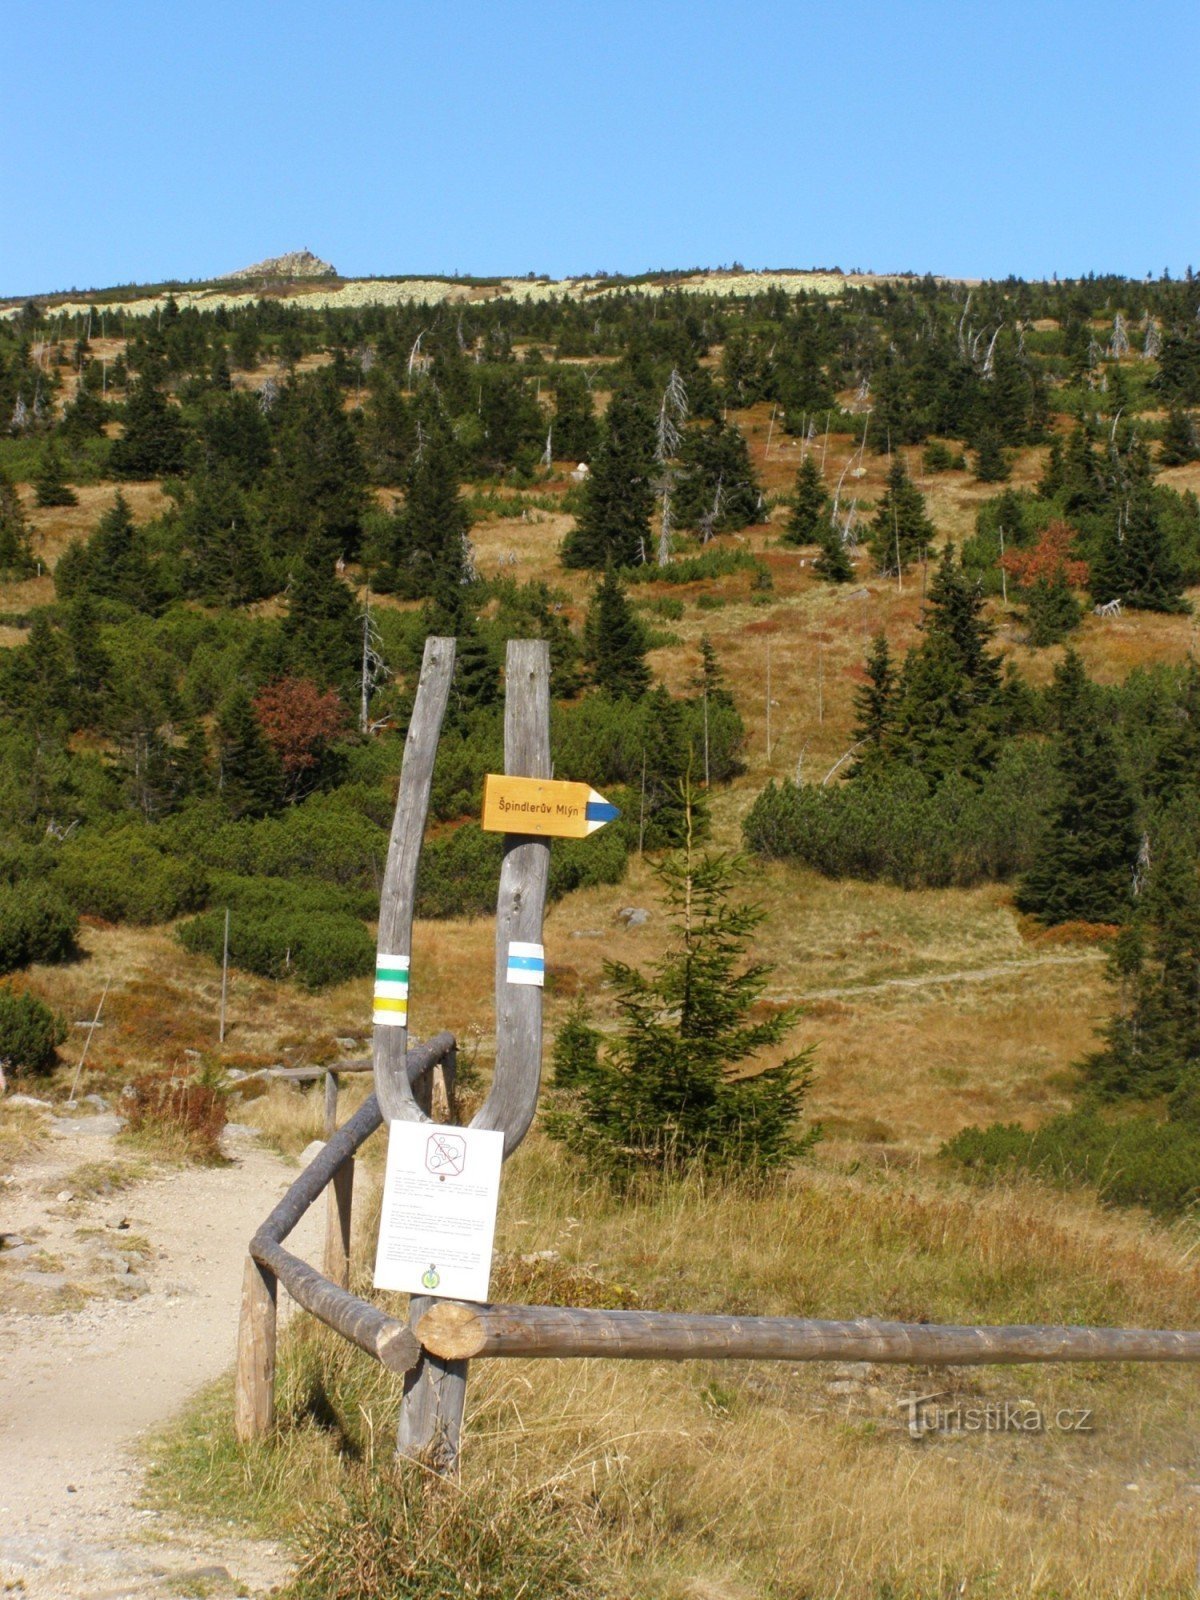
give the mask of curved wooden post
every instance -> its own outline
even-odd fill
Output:
[[[471,1126],[503,1131],[505,1160],[519,1146],[531,1124],[539,1096],[542,1045],[542,986],[508,982],[509,945],[515,941],[540,946],[549,871],[550,839],[507,833],[498,894],[495,950],[496,1056],[492,1087]],[[549,779],[551,775],[549,723],[549,647],[545,641],[509,641],[506,661],[505,774]]]
[[[381,895],[377,950],[379,958],[402,958],[406,966],[411,957],[411,937],[417,875],[437,746],[454,672],[455,642],[453,638],[427,638],[422,667],[404,752],[402,770]],[[406,1071],[407,1011],[392,1013],[402,1020],[374,1027],[373,1057],[375,1090],[385,1123],[395,1120],[425,1120],[425,1114],[414,1099]]]
[[[542,1039],[542,986],[508,982],[510,942],[540,946],[549,868],[549,839],[506,834],[498,895],[495,961],[496,1005],[496,1060],[491,1090],[470,1126],[503,1131],[506,1160],[528,1132],[536,1107],[540,1082]],[[447,1360],[426,1352],[406,1377],[398,1431],[397,1454],[421,1460],[439,1473],[452,1474],[457,1466],[468,1371],[467,1360]],[[509,641],[506,654],[505,770],[510,776],[551,777],[549,726],[549,648],[545,641]],[[414,1296],[410,1309],[410,1325],[415,1326],[437,1301]]]

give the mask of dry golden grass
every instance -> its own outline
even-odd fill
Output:
[[[1189,1403],[1195,1380],[1185,1369],[1089,1366],[926,1370],[868,1364],[626,1363],[598,1361],[478,1362],[472,1366],[462,1488],[470,1496],[500,1482],[514,1498],[552,1484],[565,1520],[590,1529],[609,1568],[611,1594],[681,1597],[808,1595],[927,1600],[934,1596],[1179,1597],[1193,1593],[1197,1512]],[[805,1169],[771,1196],[688,1185],[623,1200],[583,1178],[535,1133],[506,1170],[495,1294],[558,1298],[580,1287],[587,1302],[763,1313],[995,1322],[1032,1320],[1183,1326],[1191,1319],[1200,1275],[1192,1233],[1155,1227],[1025,1182],[1000,1191],[967,1188],[929,1171]],[[301,1324],[286,1346],[279,1380],[284,1432],[269,1450],[233,1448],[227,1399],[213,1396],[169,1442],[157,1492],[170,1504],[200,1504],[274,1528],[294,1527],[299,1507],[337,1496],[348,1456],[384,1470],[400,1386],[332,1337]],[[904,1399],[916,1393],[976,1407],[1035,1406],[1051,1422],[1045,1431],[908,1436]],[[375,1139],[361,1164],[356,1286],[368,1288],[375,1211],[365,1181],[383,1148]],[[1085,1432],[1059,1429],[1053,1421],[1064,1412],[1087,1413]]]
[[[11,1173],[47,1142],[49,1135],[45,1112],[38,1108],[14,1105],[4,1099],[0,1099],[0,1178]],[[21,1083],[20,1088],[26,1092],[38,1094],[37,1084]]]

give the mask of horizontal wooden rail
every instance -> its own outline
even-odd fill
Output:
[[[740,1317],[538,1306],[478,1305],[439,1300],[418,1319],[414,1330],[422,1348],[446,1360],[478,1357],[599,1357],[656,1360],[713,1359],[765,1359],[795,1361],[855,1360],[888,1363],[965,1365],[1068,1361],[1200,1361],[1200,1333],[1069,1327],[965,1327],[872,1321],[818,1321],[798,1318]]]

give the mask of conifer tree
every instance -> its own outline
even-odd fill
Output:
[[[903,456],[897,451],[889,469],[885,494],[877,507],[869,540],[870,549],[880,573],[895,574],[922,556],[935,536],[935,529],[925,510],[924,498],[909,477]]]
[[[134,521],[129,505],[119,490],[111,507],[104,513],[86,544],[74,546],[64,553],[55,570],[56,592],[65,599],[86,590],[93,598],[117,601],[139,611],[158,612],[164,600],[164,588],[157,569],[150,557],[144,532]]]
[[[266,815],[279,805],[282,792],[282,773],[279,763],[256,718],[249,694],[239,686],[230,696],[221,710],[217,724],[218,785],[223,803],[233,817]]]
[[[295,380],[283,391],[278,407],[276,461],[266,483],[271,532],[278,550],[292,554],[314,536],[324,539],[337,553],[351,559],[358,554],[362,535],[362,519],[369,505],[366,468],[351,421],[344,411],[341,391],[329,373],[318,373]]]
[[[678,525],[699,529],[705,538],[746,527],[758,518],[762,504],[762,494],[743,432],[735,425],[718,422],[692,430],[685,435],[682,451],[684,467],[676,488],[673,507]]]
[[[1071,590],[1061,567],[1049,577],[1038,576],[1029,590],[1025,616],[1028,629],[1028,642],[1037,649],[1059,643],[1078,627],[1082,619],[1082,609]]]
[[[14,576],[23,575],[33,569],[28,522],[18,492],[2,467],[0,467],[0,571]]]
[[[790,1011],[753,1021],[752,1012],[772,969],[746,959],[746,948],[764,913],[732,898],[739,866],[724,856],[696,854],[690,826],[681,853],[657,867],[673,932],[672,946],[648,973],[618,962],[605,963],[606,980],[615,992],[620,1024],[618,1035],[603,1042],[588,1036],[581,1018],[563,1052],[564,1087],[574,1093],[549,1119],[550,1132],[618,1182],[700,1166],[711,1172],[764,1178],[800,1157],[817,1138],[818,1129],[797,1133],[796,1123],[810,1079],[809,1049],[753,1075],[744,1069],[760,1052],[780,1044],[794,1022]]]
[[[472,712],[491,709],[500,701],[500,689],[498,664],[490,646],[477,625],[472,624],[460,633],[457,642],[453,688],[453,707],[459,718],[469,716]]]
[[[406,597],[429,596],[453,619],[461,615],[463,586],[468,578],[468,540],[471,523],[470,512],[461,496],[452,442],[446,430],[440,428],[425,439],[409,470],[404,507],[395,512],[378,552],[383,564],[373,580],[380,589],[389,588]]]
[[[1200,438],[1193,417],[1180,407],[1172,407],[1163,429],[1161,449],[1159,459],[1161,465],[1167,467],[1185,465],[1200,458]]]
[[[850,582],[855,576],[855,568],[840,534],[827,520],[820,526],[817,536],[820,552],[813,564],[813,570],[826,581],[837,583]]]
[[[554,371],[555,409],[552,422],[553,449],[559,459],[589,462],[595,451],[599,434],[590,391],[582,374],[572,367],[555,367]]]
[[[614,698],[639,699],[650,687],[650,672],[645,660],[645,636],[612,564],[605,568],[604,578],[593,595],[584,626],[585,657],[590,666],[592,679],[596,686]]]
[[[682,846],[689,826],[696,838],[706,835],[709,820],[707,796],[703,790],[692,791],[691,778],[698,759],[688,734],[683,703],[673,698],[665,687],[659,684],[643,701],[645,709],[642,780],[639,801],[639,827],[642,845],[648,849]]]
[[[575,528],[567,535],[562,548],[562,561],[567,567],[601,569],[609,565],[630,566],[648,558],[651,540],[650,521],[654,505],[654,419],[647,405],[634,390],[618,390],[613,396],[605,418],[603,435],[589,477],[584,486],[584,504]]]
[[[184,591],[212,603],[241,606],[265,597],[277,586],[268,575],[264,544],[257,511],[226,468],[193,475],[176,525]]]
[[[1050,925],[1074,920],[1104,923],[1124,922],[1130,912],[1133,875],[1140,843],[1133,790],[1124,773],[1108,722],[1078,655],[1070,649],[1055,675],[1055,698],[1060,724],[1055,760],[1061,788],[1029,871],[1019,886],[1016,905]]]
[[[112,662],[100,639],[98,616],[90,594],[86,590],[76,595],[66,607],[63,621],[69,661],[68,678],[71,694],[72,718],[77,728],[93,726],[102,720],[105,702],[112,678]]]
[[[1098,605],[1117,599],[1137,609],[1164,612],[1178,612],[1190,609],[1183,597],[1184,578],[1157,513],[1152,487],[1145,483],[1135,485],[1127,497],[1120,501],[1104,532],[1090,566],[1090,589]]]
[[[146,371],[130,389],[124,411],[122,436],[114,443],[110,459],[111,470],[114,476],[130,479],[164,478],[180,472],[184,466],[185,429],[180,411],[167,400],[156,385],[153,371]]]
[[[283,623],[283,634],[292,671],[298,675],[311,677],[322,689],[333,686],[345,691],[348,700],[357,684],[361,663],[361,620],[353,592],[334,572],[335,555],[329,544],[317,536],[309,541],[292,573],[288,598],[288,613]]]
[[[74,506],[78,504],[78,497],[66,481],[62,460],[52,440],[44,450],[33,482],[37,506],[42,508]]]
[[[824,485],[819,467],[813,454],[809,453],[805,457],[797,473],[793,497],[792,511],[783,535],[784,541],[794,545],[806,545],[820,542],[822,533],[828,522],[829,497]]]
[[[976,481],[989,483],[1002,482],[1010,476],[1010,468],[1002,447],[1000,438],[994,429],[988,428],[980,434],[977,445],[975,471]]]
[[[577,1090],[594,1079],[599,1069],[599,1049],[604,1035],[589,1023],[586,1002],[581,994],[574,1001],[556,1035],[552,1053],[552,1082],[555,1089]]]
[[[1116,942],[1110,965],[1122,1003],[1104,1031],[1107,1046],[1084,1062],[1086,1077],[1105,1097],[1134,1096],[1147,1100],[1178,1089],[1186,1075],[1194,1075],[1200,1060],[1200,887],[1194,843],[1181,832],[1169,828],[1159,840],[1159,857],[1153,864],[1133,921]]]
[[[895,717],[898,680],[885,633],[881,629],[874,637],[865,667],[867,682],[855,690],[853,699],[855,708],[854,743],[858,748],[851,770],[851,776],[868,776],[879,771],[885,766],[890,754],[890,739]]]

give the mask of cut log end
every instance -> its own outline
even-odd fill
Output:
[[[440,1301],[425,1311],[414,1327],[416,1340],[426,1350],[444,1360],[466,1360],[478,1354],[486,1342],[485,1328],[475,1309],[466,1304],[450,1301]]]
[[[375,1343],[376,1352],[382,1365],[391,1371],[403,1374],[415,1367],[421,1355],[421,1345],[411,1329],[401,1324],[397,1324],[380,1334]]]

